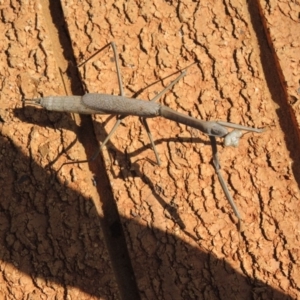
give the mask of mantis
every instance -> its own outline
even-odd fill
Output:
[[[129,115],[132,115],[141,117],[157,160],[158,165],[160,165],[160,160],[146,119],[160,116],[173,121],[195,128],[208,135],[211,142],[213,157],[213,164],[223,190],[225,195],[238,219],[240,227],[241,218],[240,214],[229,191],[226,183],[220,171],[220,166],[217,149],[216,137],[224,138],[224,145],[237,147],[240,139],[243,135],[242,131],[260,133],[264,131],[264,128],[254,128],[222,121],[203,121],[181,113],[154,102],[158,99],[174,86],[180,79],[186,75],[186,71],[181,72],[181,74],[164,89],[152,99],[148,101],[125,97],[122,82],[117,51],[115,44],[112,41],[111,44],[114,54],[117,73],[120,92],[120,96],[104,94],[88,93],[82,96],[52,96],[33,99],[25,99],[24,102],[38,105],[50,111],[66,112],[84,114],[108,114],[117,115],[117,121],[97,152],[93,156],[90,160],[78,161],[71,163],[81,163],[91,161],[95,159],[114,133],[124,118]],[[227,128],[232,128],[233,130],[229,132]]]

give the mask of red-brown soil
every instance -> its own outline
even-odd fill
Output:
[[[1,93],[0,110],[0,181],[1,185],[0,208],[0,299],[279,299],[298,299],[300,294],[300,193],[300,133],[299,129],[300,77],[300,1],[245,1],[237,0],[215,1],[161,1],[109,1],[86,0],[38,1],[3,0],[0,4],[1,13],[0,72]],[[237,148],[225,147],[218,139],[218,150],[223,174],[243,219],[242,233],[238,231],[237,220],[223,192],[212,164],[210,139],[199,131],[159,117],[148,121],[162,164],[157,165],[144,128],[137,117],[126,117],[97,160],[86,164],[62,164],[71,160],[83,160],[92,156],[113,126],[116,118],[108,115],[83,116],[47,111],[31,105],[23,105],[22,99],[53,95],[81,95],[86,92],[120,94],[112,49],[107,47],[81,67],[75,67],[112,41],[118,46],[123,84],[126,95],[149,101],[187,67],[187,74],[158,102],[186,114],[203,120],[221,120],[258,128],[266,127],[264,134],[251,133],[244,135]]]

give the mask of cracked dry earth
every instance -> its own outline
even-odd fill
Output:
[[[1,185],[0,208],[0,299],[300,299],[300,237],[299,228],[300,204],[299,112],[300,104],[300,1],[287,0],[269,1],[257,0],[191,1],[87,0],[35,1],[5,0],[0,2],[1,18],[0,81],[1,85],[0,118],[0,181]],[[114,124],[116,117],[107,115],[87,116],[46,111],[36,106],[22,104],[22,99],[54,95],[81,95],[87,92],[119,94],[118,84],[112,49],[108,46],[82,66],[75,67],[112,41],[117,44],[125,94],[147,101],[152,98],[175,78],[180,70],[188,67],[186,76],[158,101],[180,112],[205,120],[222,120],[267,130],[263,134],[250,133],[243,136],[238,148],[224,147],[219,139],[217,145],[223,174],[243,219],[243,231],[239,233],[236,218],[224,195],[213,167],[209,138],[199,131],[162,118],[149,119],[149,124],[161,161],[161,166],[157,165],[145,131],[137,117],[127,117],[105,148],[102,156],[87,164],[61,164],[91,157]]]

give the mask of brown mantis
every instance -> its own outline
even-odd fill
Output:
[[[122,119],[129,115],[141,116],[158,163],[160,164],[159,158],[146,118],[151,118],[159,116],[193,127],[210,136],[213,154],[213,164],[224,192],[240,224],[241,217],[224,180],[220,172],[220,165],[217,152],[216,137],[223,137],[225,146],[237,146],[243,131],[261,133],[265,129],[259,129],[221,121],[203,121],[178,112],[155,102],[158,99],[174,86],[187,73],[184,71],[171,83],[150,101],[146,101],[125,97],[121,77],[117,51],[114,43],[112,41],[111,45],[113,49],[115,60],[120,92],[120,96],[101,94],[89,93],[82,96],[53,96],[34,99],[25,99],[26,102],[37,104],[50,111],[69,112],[83,114],[109,114],[118,115],[117,120],[113,128],[101,145],[100,149],[96,152],[90,160],[71,162],[74,163],[87,162],[95,159],[114,133],[120,124]],[[226,127],[235,129],[229,133]]]

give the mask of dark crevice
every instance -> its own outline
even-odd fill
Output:
[[[250,0],[248,3],[248,7],[254,31],[256,35],[258,44],[260,48],[260,57],[265,79],[272,97],[272,100],[280,107],[276,111],[282,131],[284,132],[285,142],[291,158],[293,162],[292,166],[293,174],[300,188],[300,160],[299,156],[300,134],[297,129],[297,123],[295,117],[288,104],[288,97],[281,68],[271,42],[267,27],[264,20],[264,16],[261,12],[259,1]]]
[[[112,192],[109,180],[107,175],[102,157],[98,156],[97,160],[89,163],[89,167],[97,179],[97,190],[99,194],[104,215],[104,219],[101,219],[101,225],[114,271],[114,273],[122,299],[139,299],[139,294],[130,259],[120,217],[117,208]],[[72,47],[72,44],[63,12],[60,1],[42,0],[43,10],[46,15],[48,12],[57,31],[55,35],[50,35],[53,39],[57,36],[59,45],[61,48],[64,59],[68,62],[68,67],[66,71],[71,87],[72,94],[77,95],[82,95],[84,90],[76,64],[76,62]],[[77,131],[78,141],[84,145],[87,157],[91,157],[98,146],[94,132],[92,121],[90,116],[80,116],[81,124]]]

